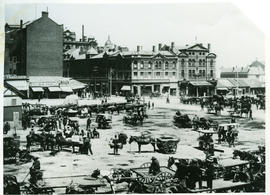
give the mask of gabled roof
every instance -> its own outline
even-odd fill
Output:
[[[201,44],[197,43],[199,44],[196,44],[192,46],[187,48],[187,50],[206,50],[204,51],[208,50],[207,51],[209,50]]]
[[[188,54],[184,53],[186,52],[182,52],[177,55],[180,57],[188,57]]]
[[[165,56],[160,53],[158,53],[151,58],[167,58]]]
[[[86,53],[89,54],[93,55],[97,55],[99,53],[92,47],[89,49],[88,49]]]
[[[216,58],[216,54],[212,53],[210,53],[205,57],[210,58]]]

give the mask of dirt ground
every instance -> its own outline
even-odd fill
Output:
[[[43,177],[80,175],[89,174],[96,169],[100,169],[102,174],[109,173],[112,168],[135,168],[146,162],[150,162],[153,155],[159,160],[161,165],[167,165],[167,161],[170,155],[179,158],[198,158],[205,159],[205,154],[201,151],[193,147],[199,146],[197,139],[200,134],[190,129],[179,129],[173,125],[173,116],[178,109],[184,114],[188,114],[191,118],[196,114],[201,117],[203,116],[225,121],[229,120],[227,111],[222,111],[222,118],[206,113],[206,110],[201,110],[200,106],[196,105],[186,105],[180,104],[178,99],[171,99],[171,104],[166,104],[164,99],[152,98],[154,99],[146,99],[146,102],[150,101],[155,103],[155,108],[146,111],[149,116],[142,126],[132,126],[124,125],[122,120],[124,115],[123,111],[120,115],[114,114],[112,117],[112,129],[103,130],[99,129],[100,135],[100,139],[92,139],[92,145],[93,155],[74,154],[70,152],[63,151],[58,153],[54,156],[49,155],[50,151],[40,152],[33,152],[32,155],[40,157],[41,167],[43,171]],[[215,156],[221,159],[231,157],[234,149],[249,150],[253,150],[257,149],[258,145],[264,144],[265,140],[265,111],[257,110],[254,106],[253,111],[254,120],[243,118],[236,120],[240,124],[238,140],[235,147],[229,148],[227,143],[217,145],[217,135],[214,135],[215,147],[225,152],[215,152]],[[131,144],[127,143],[119,153],[119,155],[112,155],[113,151],[108,144],[110,139],[117,133],[126,133],[129,137],[132,135],[139,135],[144,131],[149,131],[155,138],[164,135],[170,135],[174,137],[178,137],[180,140],[175,154],[165,154],[154,152],[151,144],[142,146],[142,152],[138,154],[138,145],[134,142]],[[16,175],[19,182],[23,180],[27,174],[32,164],[31,162],[23,165],[4,165],[4,173],[12,174]],[[25,138],[29,130],[25,131],[21,130],[17,132],[21,136],[22,144],[22,149],[25,145]],[[79,121],[81,127],[85,129],[86,123],[86,118]],[[92,116],[94,121],[95,115]]]

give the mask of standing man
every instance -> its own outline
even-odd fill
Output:
[[[118,155],[118,141],[119,143],[118,137],[119,136],[115,135],[112,141],[113,145],[114,153],[114,155]]]
[[[7,134],[10,129],[10,125],[7,121],[4,126],[4,133]]]
[[[93,154],[91,146],[91,142],[90,138],[89,138],[86,136],[82,137],[84,138],[83,143],[84,141],[84,148],[86,149],[86,153],[88,156],[88,149],[90,153],[92,156]]]
[[[88,116],[86,129],[89,130],[91,125],[91,119],[89,114]]]
[[[151,158],[152,162],[149,168],[149,174],[157,175],[160,171],[160,166],[159,161],[155,158],[157,157],[153,157]]]

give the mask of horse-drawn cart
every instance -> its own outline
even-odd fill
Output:
[[[176,152],[177,148],[177,144],[178,144],[180,140],[181,139],[170,136],[163,136],[158,138],[157,139],[157,147],[158,147],[160,152],[167,154],[174,154]]]
[[[185,192],[180,190],[179,189],[179,184],[173,182],[173,178],[175,173],[176,172],[164,166],[160,166],[160,171],[161,172],[156,175],[149,174],[149,167],[151,163],[145,163],[140,167],[131,169],[132,172],[135,173],[136,177],[134,178],[136,178],[131,184],[129,188],[129,192],[136,193],[166,193],[171,192],[176,190],[177,193],[178,193]],[[175,190],[171,190],[171,189],[175,189]]]

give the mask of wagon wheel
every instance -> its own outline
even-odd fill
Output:
[[[150,176],[146,177],[139,177],[138,180],[140,183],[145,184],[150,184],[154,182],[155,178],[156,177]]]
[[[162,193],[166,192],[166,188],[164,184],[162,183],[157,184],[159,185],[155,185],[154,184],[152,193]]]
[[[158,174],[154,179],[154,183],[159,183],[170,179],[174,177],[173,176],[171,173],[167,172],[162,172]]]

